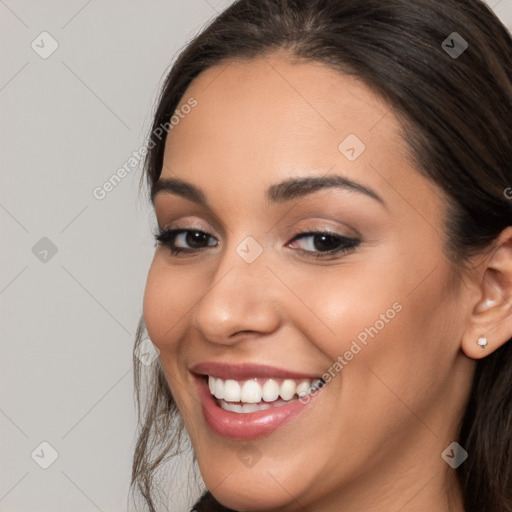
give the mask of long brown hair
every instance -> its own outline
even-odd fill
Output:
[[[292,58],[321,62],[343,73],[356,76],[389,103],[401,123],[412,161],[420,172],[446,191],[450,212],[446,220],[446,253],[454,267],[462,269],[472,256],[487,248],[503,229],[512,224],[512,202],[504,193],[512,184],[512,40],[510,34],[490,9],[481,0],[238,0],[209,23],[181,52],[165,80],[154,117],[152,134],[170,119],[193,79],[203,71],[228,59],[249,59],[285,49]],[[492,354],[478,361],[469,403],[460,428],[459,442],[470,455],[457,470],[467,512],[512,512],[512,343],[508,342]],[[149,370],[134,355],[135,383],[140,429],[133,461],[132,490],[137,490],[151,511],[155,511],[154,477],[156,470],[178,451],[183,433],[183,425],[158,359]],[[143,178],[149,186],[157,181],[162,169],[165,139],[151,135]],[[467,41],[467,48],[459,56],[446,50],[456,45],[448,36]],[[202,510],[225,510],[208,493],[203,500]],[[135,341],[135,351],[146,335],[142,318]]]

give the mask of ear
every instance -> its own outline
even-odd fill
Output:
[[[512,336],[512,225],[503,230],[495,242],[493,249],[478,266],[478,270],[475,274],[477,280],[478,294],[465,332],[463,336],[461,349],[469,358],[480,359],[488,355],[507,342]],[[487,346],[481,346],[476,341],[483,337],[487,340]]]

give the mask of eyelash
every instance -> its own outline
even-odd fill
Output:
[[[334,250],[318,252],[314,251],[309,251],[302,249],[296,249],[301,253],[317,259],[324,258],[337,254],[345,254],[357,248],[360,244],[360,240],[351,238],[328,231],[308,231],[295,234],[290,243],[302,238],[313,236],[327,236],[332,238],[338,243],[343,244],[342,246]],[[155,238],[156,242],[155,246],[160,243],[168,249],[175,256],[181,253],[194,253],[206,247],[195,249],[190,249],[178,247],[174,247],[175,239],[179,234],[199,233],[213,239],[211,235],[199,229],[192,229],[178,228],[176,229],[170,229],[158,230],[153,234]]]

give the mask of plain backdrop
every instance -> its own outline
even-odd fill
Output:
[[[140,165],[130,167],[126,177],[99,200],[94,193],[145,143],[160,83],[179,49],[218,11],[230,4],[232,0],[0,0],[0,141],[0,226],[2,239],[0,257],[1,352],[0,359],[0,512],[119,512],[131,509],[127,501],[136,426],[133,392],[132,351],[136,326],[141,313],[145,280],[154,249],[152,234],[154,219],[145,194],[139,194]],[[181,471],[164,479],[163,488],[174,500],[167,509],[178,512],[187,510],[188,472]],[[512,0],[488,1],[508,27],[512,30]],[[202,490],[191,482],[192,499]]]

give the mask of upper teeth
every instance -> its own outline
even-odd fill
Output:
[[[313,389],[310,380],[303,380],[299,382],[292,379],[258,379],[253,379],[240,382],[231,379],[225,380],[217,378],[208,375],[208,382],[211,393],[218,399],[223,399],[230,402],[258,403],[262,400],[266,402],[271,402],[276,400],[280,397],[284,400],[291,400],[296,393],[300,397],[306,395]]]

